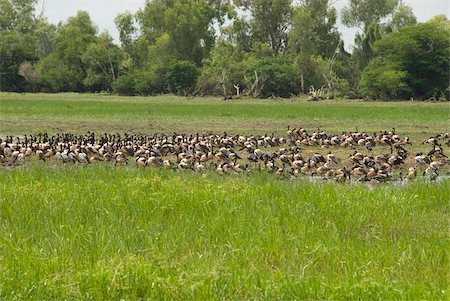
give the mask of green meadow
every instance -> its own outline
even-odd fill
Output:
[[[204,132],[224,132],[235,134],[263,134],[267,131],[285,135],[287,125],[304,127],[313,130],[319,128],[335,133],[358,130],[371,132],[395,128],[399,133],[413,137],[426,138],[439,132],[449,131],[450,107],[449,103],[404,102],[365,102],[358,100],[333,100],[317,102],[309,102],[304,99],[295,99],[255,100],[251,99],[223,101],[219,98],[190,98],[171,96],[143,97],[123,97],[103,95],[89,95],[69,93],[65,94],[15,94],[1,93],[0,98],[0,135],[10,134],[21,135],[46,131],[52,133],[67,131],[79,133],[87,131],[105,132],[124,131],[139,133],[170,133],[174,131],[187,133]]]
[[[444,179],[434,184],[422,178],[407,184],[368,185],[347,183],[311,182],[307,179],[286,180],[264,173],[234,176],[220,176],[211,172],[201,175],[190,172],[147,168],[139,169],[133,165],[115,168],[112,164],[66,165],[43,163],[35,160],[19,167],[0,167],[0,300],[337,300],[448,300],[449,272],[449,222],[450,179]],[[449,103],[390,102],[386,103],[336,100],[313,103],[302,100],[243,100],[226,102],[212,98],[181,98],[173,96],[161,96],[149,98],[70,94],[4,94],[0,95],[0,137],[8,134],[21,135],[46,131],[53,133],[68,131],[79,133],[89,130],[100,132],[218,132],[263,134],[267,132],[284,133],[287,125],[338,132],[355,130],[378,131],[395,127],[398,132],[413,137],[415,143],[438,132],[449,131]]]

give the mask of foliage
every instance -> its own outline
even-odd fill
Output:
[[[234,94],[236,84],[242,90],[245,88],[243,55],[239,48],[225,41],[222,41],[217,43],[212,51],[210,59],[205,61],[201,73],[199,77],[198,84],[203,93],[207,94],[227,96]]]
[[[96,34],[96,29],[87,12],[79,11],[75,17],[69,18],[67,22],[57,31],[54,44],[54,51],[48,56],[41,61],[39,71],[43,79],[42,83],[45,87],[55,91],[86,91],[85,83],[92,84],[93,80],[92,77],[85,80],[88,75],[88,63],[95,51],[91,48],[91,57],[83,60],[83,56],[86,52],[91,43],[95,43],[97,39]],[[92,74],[93,69],[89,70]],[[62,73],[58,74],[60,70]],[[65,78],[58,78],[62,76]]]
[[[135,75],[130,73],[131,74],[125,74],[119,77],[112,85],[114,92],[120,95],[135,95],[136,93],[136,83],[137,79]]]
[[[341,14],[345,25],[360,28],[355,37],[355,46],[351,54],[346,51],[337,28],[337,13],[332,0],[217,0],[152,0],[136,13],[125,12],[116,16],[115,23],[119,33],[120,45],[116,44],[108,33],[99,33],[87,12],[80,11],[76,15],[57,25],[49,24],[43,16],[35,14],[36,0],[0,0],[0,90],[10,91],[83,92],[115,91],[121,94],[151,95],[168,92],[185,94],[194,93],[221,95],[226,98],[236,95],[288,96],[308,92],[310,87],[325,87],[331,95],[359,94],[358,88],[362,72],[374,57],[382,55],[384,63],[392,60],[381,50],[374,49],[379,40],[417,23],[411,8],[398,0],[351,0]],[[406,78],[395,72],[390,75],[407,83],[410,93],[400,93],[398,97],[424,97],[437,96],[445,90],[444,83],[445,51],[435,56],[413,50],[421,58],[417,67],[406,64],[409,49],[397,59],[402,63],[394,70],[407,72]],[[450,23],[444,15],[432,19],[429,24],[450,34]],[[395,52],[407,44],[413,49],[427,47],[419,46],[399,34],[390,39],[399,39]],[[436,39],[442,42],[442,32],[428,39],[424,35],[408,39],[431,43]],[[383,68],[374,63],[368,71],[376,69],[379,75]],[[174,67],[174,62],[184,62],[184,66]],[[430,72],[434,67],[439,73]],[[194,76],[188,81],[187,74]]]
[[[405,80],[408,74],[404,71],[400,71],[400,69],[391,62],[387,62],[380,57],[377,57],[371,61],[369,65],[363,71],[359,85],[359,91],[365,95],[373,98],[390,99],[395,99],[399,97],[406,97],[409,91]]]
[[[136,83],[135,85],[136,93],[140,95],[153,95],[163,93],[167,91],[166,82],[166,76],[167,68],[163,67],[152,68],[152,69],[137,71],[136,74]]]
[[[268,58],[256,61],[256,64],[247,66],[246,73],[247,77],[253,81],[257,78],[255,72],[260,76],[259,81],[261,81],[261,90],[259,96],[263,98],[270,97],[290,97],[299,93],[300,92],[299,79],[299,75],[297,69],[293,66],[292,61],[285,57],[278,58]]]
[[[410,7],[397,0],[375,0],[371,1],[355,0],[350,0],[349,5],[342,10],[342,20],[344,25],[352,27],[355,26],[362,30],[355,35],[355,47],[351,58],[349,62],[349,66],[347,74],[348,81],[355,92],[357,89],[357,85],[360,79],[361,73],[375,55],[373,47],[376,41],[389,34],[396,31],[405,26],[415,24],[416,20]]]
[[[29,62],[22,62],[20,66],[18,72],[18,74],[24,78],[30,85],[32,89],[32,92],[35,92],[37,83],[38,81],[37,75],[33,68],[32,64]]]
[[[398,4],[399,0],[350,0],[349,2],[349,6],[345,7],[342,12],[342,20],[345,25],[350,26],[356,26],[360,28],[365,32],[370,25],[374,23],[379,24],[382,19],[390,15],[394,10]]]
[[[169,48],[170,53],[178,60],[187,60],[199,65],[203,59],[207,56],[214,43],[214,32],[212,27],[214,22],[222,20],[223,15],[229,13],[225,5],[220,5],[222,1],[197,1],[193,0],[183,1],[161,0],[147,1],[145,8],[137,12],[136,17],[141,31],[140,42],[151,46],[161,35],[166,34],[170,37]],[[129,24],[128,20],[121,23]],[[131,27],[128,24],[126,28]]]
[[[400,4],[396,9],[393,14],[392,16],[392,20],[387,24],[387,31],[390,32],[395,31],[403,27],[415,24],[417,23],[417,20],[413,13],[412,8],[406,5]]]
[[[34,16],[34,6],[37,1],[31,0],[0,0],[0,90],[13,91],[23,91],[28,89],[28,83],[19,73],[19,67],[24,62],[28,62],[32,63],[38,60],[38,56],[35,50],[37,47],[37,40],[34,34],[37,22]]]
[[[42,60],[36,66],[39,78],[39,82],[42,87],[42,91],[47,92],[61,92],[76,91],[77,87],[74,85],[79,79],[73,71],[71,71],[67,65],[62,63],[60,58],[58,57],[56,53],[52,53],[46,57]]]
[[[325,84],[323,76],[326,73],[324,61],[330,61],[337,51],[343,50],[343,47],[338,47],[341,45],[339,34],[336,28],[336,10],[330,6],[330,1],[326,0],[315,1],[309,0],[302,0],[300,6],[295,9],[292,24],[292,28],[289,34],[289,45],[290,53],[296,57],[296,64],[299,70],[301,90],[303,93],[307,93],[307,88],[311,86],[319,87]],[[331,74],[332,78],[336,74]]]
[[[407,75],[405,79],[407,85],[411,91],[410,96],[415,98],[435,96],[446,89],[448,86],[448,71],[450,67],[448,58],[450,57],[450,46],[447,32],[432,23],[424,23],[406,27],[385,37],[376,43],[375,47],[377,54],[387,62],[397,65],[399,70],[405,71]]]
[[[291,24],[292,12],[292,0],[244,0],[240,2],[240,6],[247,10],[251,13],[252,19],[250,22],[250,26],[253,37],[256,41],[268,43],[272,51],[272,55],[275,56],[282,55],[287,48],[287,44],[288,30]]]
[[[170,91],[177,94],[181,93],[185,95],[189,93],[195,85],[199,74],[198,70],[194,64],[188,61],[174,61],[169,67],[166,74],[167,81]]]
[[[83,82],[87,89],[94,91],[110,91],[112,87],[112,83],[118,79],[120,66],[122,58],[122,54],[119,48],[113,43],[112,38],[109,34],[103,33],[93,42],[88,45],[82,57],[82,62],[87,65],[86,77]]]
[[[302,0],[300,6],[295,8],[292,23],[292,27],[289,34],[289,40],[291,52],[298,53],[303,56],[312,55],[319,55],[325,58],[331,58],[335,52],[340,40],[339,33],[336,27],[336,10],[331,7],[330,0]]]

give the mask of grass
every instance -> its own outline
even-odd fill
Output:
[[[229,300],[259,299],[302,300],[448,300],[448,225],[450,179],[434,184],[422,180],[403,186],[387,185],[372,187],[353,184],[310,183],[306,180],[286,181],[271,175],[255,173],[246,176],[224,177],[209,173],[202,177],[193,173],[151,169],[117,168],[107,164],[84,166],[66,166],[47,164],[33,160],[18,168],[0,168],[0,300],[135,300],[139,299],[176,300],[224,299]],[[318,127],[333,133],[356,130],[377,131],[395,128],[402,135],[410,135],[413,142],[412,150],[428,151],[430,147],[420,145],[421,139],[449,130],[450,107],[448,103],[394,102],[385,103],[338,100],[311,103],[301,99],[287,100],[244,100],[225,102],[215,98],[181,98],[173,96],[145,97],[124,97],[81,94],[16,94],[0,93],[0,138],[6,134],[21,135],[46,131],[52,134],[64,131],[79,133],[89,130],[100,132],[227,132],[233,134],[285,133],[286,125],[301,126],[314,130]],[[350,150],[339,150],[335,153],[345,157]],[[387,148],[377,147],[376,153],[389,152]]]
[[[0,135],[10,134],[17,135],[47,131],[51,133],[69,131],[78,133],[93,130],[101,132],[127,131],[144,133],[161,132],[223,132],[245,134],[253,133],[262,134],[266,132],[285,133],[286,125],[301,126],[311,129],[321,128],[336,133],[358,129],[368,131],[390,130],[393,126],[403,134],[422,139],[443,131],[449,131],[450,107],[448,103],[398,102],[368,102],[344,100],[309,102],[300,99],[288,100],[241,100],[224,102],[217,98],[197,98],[189,99],[172,96],[146,97],[124,97],[101,95],[63,94],[14,94],[2,93],[0,99]]]
[[[381,186],[371,190],[359,185],[312,184],[303,182],[282,181],[272,176],[263,174],[235,177],[222,177],[210,174],[202,178],[194,174],[160,170],[141,170],[100,165],[83,167],[76,166],[62,168],[36,164],[32,167],[10,170],[0,176],[0,299],[49,300],[78,300],[193,299],[242,299],[424,300],[445,300],[448,296],[448,201],[450,197],[450,181],[434,184],[421,182],[402,187]]]

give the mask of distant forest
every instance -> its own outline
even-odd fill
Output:
[[[116,16],[115,23],[120,34],[119,46],[107,32],[100,33],[87,12],[83,11],[59,24],[51,24],[35,11],[37,0],[0,0],[0,91],[33,92],[102,92],[123,95],[152,95],[166,93],[185,95],[219,95],[226,99],[244,96],[259,98],[286,97],[308,94],[315,99],[339,97],[381,99],[449,99],[450,22],[445,15],[439,15],[424,23],[418,23],[410,7],[397,0],[351,0],[340,13],[344,26],[360,28],[360,33],[355,36],[355,46],[351,53],[346,51],[336,24],[338,13],[330,0],[161,0],[147,1],[144,8],[133,14],[126,12]]]

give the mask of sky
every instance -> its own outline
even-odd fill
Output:
[[[37,14],[43,10],[45,15],[50,23],[56,23],[67,20],[68,17],[76,15],[78,10],[85,10],[89,13],[93,21],[98,27],[99,31],[108,31],[118,43],[118,32],[114,23],[114,18],[120,13],[127,11],[134,13],[139,9],[144,7],[145,0],[55,0],[40,0],[37,9]],[[413,11],[419,22],[424,22],[436,15],[440,14],[444,14],[450,17],[450,0],[403,0],[404,3],[412,7]],[[348,28],[339,24],[338,27],[346,46],[346,49],[351,50],[356,29]],[[342,8],[346,6],[348,0],[335,0],[335,6],[339,13]]]

